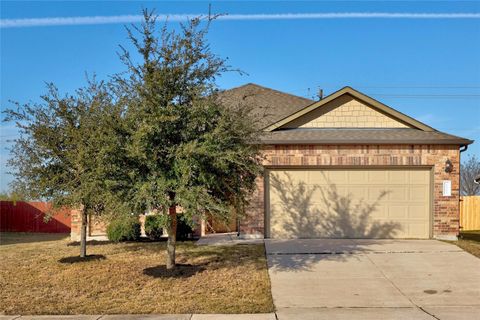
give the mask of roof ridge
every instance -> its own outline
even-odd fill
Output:
[[[250,86],[254,86],[265,90],[271,91],[271,92],[283,95],[287,95],[300,99],[314,103],[316,101],[311,99],[310,99],[296,95],[289,93],[285,92],[275,89],[263,86],[255,83],[250,82],[239,86],[228,89],[225,89],[224,92],[229,91],[230,91],[244,87]]]

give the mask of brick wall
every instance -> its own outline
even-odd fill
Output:
[[[264,166],[290,166],[294,167],[343,166],[432,166],[434,171],[433,210],[433,236],[439,238],[452,238],[458,234],[459,226],[459,167],[460,155],[458,146],[450,145],[358,145],[341,146],[306,145],[271,145],[263,147]],[[264,233],[264,192],[263,177],[257,179],[258,189],[252,198],[247,214],[241,222],[240,233],[246,236],[254,235],[258,237]],[[443,180],[451,180],[452,186],[452,194],[449,198],[442,195]],[[445,162],[448,158],[453,164],[453,171],[449,173],[444,172]]]
[[[88,219],[87,228],[87,237],[104,236],[107,234],[106,230],[108,225],[108,221],[101,217],[89,215]],[[78,210],[71,210],[71,241],[80,241],[81,225],[81,212]],[[145,215],[139,215],[139,221],[141,225],[141,234],[145,235],[144,225],[145,221]]]
[[[269,166],[315,167],[324,166],[432,166],[434,170],[433,213],[433,231],[434,237],[452,237],[457,235],[459,226],[459,153],[458,146],[426,145],[389,145],[346,146],[296,145],[272,145],[264,147],[263,153],[265,157],[264,165]],[[242,235],[250,237],[263,237],[265,221],[264,202],[264,178],[260,176],[257,180],[258,188],[253,196],[245,217],[241,219],[240,231]],[[71,240],[79,240],[81,219],[77,211],[72,211],[71,228]],[[452,180],[452,197],[446,197],[442,195],[442,180]],[[105,233],[104,225],[91,221],[92,229],[90,235]],[[444,168],[447,158],[453,163],[453,172],[445,173]]]
[[[90,215],[88,219],[88,235],[91,236],[105,236],[106,232],[107,222],[102,219],[101,218]]]
[[[90,216],[88,220],[87,229],[87,237],[106,236],[106,229],[108,225],[108,221],[100,217]],[[79,210],[71,210],[71,241],[80,241],[81,223],[81,216]],[[204,231],[204,226],[202,226],[202,221],[196,218],[198,227],[193,229],[194,236],[202,236]],[[146,215],[141,214],[143,215],[139,215],[139,221],[141,225],[141,235],[145,237],[145,221]],[[176,208],[178,212],[181,212],[181,209]]]
[[[82,221],[81,220],[81,214],[80,210],[72,210],[71,213],[71,240],[74,241],[78,241],[80,240],[81,226]]]

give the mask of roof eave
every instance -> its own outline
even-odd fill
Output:
[[[448,139],[440,141],[436,140],[406,140],[396,141],[374,140],[350,141],[326,140],[318,141],[320,140],[263,140],[260,142],[262,145],[289,144],[298,144],[321,145],[387,145],[409,145],[413,144],[430,145],[456,145],[460,146],[473,144],[474,140],[462,139],[455,139],[447,140]]]

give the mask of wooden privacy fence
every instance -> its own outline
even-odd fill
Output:
[[[471,230],[480,230],[480,196],[464,196],[460,198],[460,225],[464,231]]]
[[[44,219],[47,215],[48,210],[51,208],[51,204],[47,202],[0,201],[0,231],[13,232],[33,232],[56,233],[70,233],[71,219],[69,214],[71,210],[61,210],[53,215],[47,223]]]

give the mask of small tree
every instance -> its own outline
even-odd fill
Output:
[[[16,139],[11,151],[10,165],[16,178],[13,184],[17,188],[26,192],[30,198],[51,201],[54,208],[65,207],[81,209],[81,234],[80,257],[86,257],[86,238],[87,218],[88,214],[99,214],[108,206],[115,203],[107,191],[115,189],[118,181],[113,175],[117,172],[115,160],[119,153],[121,135],[119,129],[121,110],[111,103],[112,99],[105,84],[91,81],[87,87],[77,90],[73,96],[61,96],[53,84],[48,85],[48,93],[41,97],[41,102],[37,104],[32,103],[23,105],[16,103],[16,108],[5,111],[7,121],[15,121],[21,133],[20,138]]]
[[[225,62],[210,51],[206,38],[211,19],[196,18],[182,26],[179,33],[167,29],[166,24],[158,35],[155,28],[156,18],[152,12],[144,11],[144,21],[140,27],[133,26],[133,30],[126,28],[130,39],[142,59],[140,63],[135,63],[125,48],[120,56],[128,69],[127,74],[116,75],[117,91],[125,95],[126,109],[126,127],[130,129],[129,142],[127,148],[131,175],[134,181],[129,200],[135,213],[153,209],[169,217],[165,220],[168,233],[167,253],[167,270],[175,267],[176,230],[177,226],[177,205],[183,208],[181,219],[192,225],[195,217],[201,218],[205,212],[215,216],[226,217],[233,205],[241,212],[248,196],[255,188],[255,179],[260,170],[258,149],[256,145],[257,134],[254,122],[249,115],[248,108],[224,108],[217,101],[215,78],[230,69]]]
[[[467,161],[464,161],[461,166],[460,186],[462,195],[480,195],[480,184],[475,183],[474,179],[480,175],[480,162],[475,155],[470,155]]]
[[[23,192],[16,190],[12,190],[9,192],[1,192],[0,195],[0,201],[11,201],[15,203],[15,202],[20,201],[28,201],[29,199],[25,195]]]

